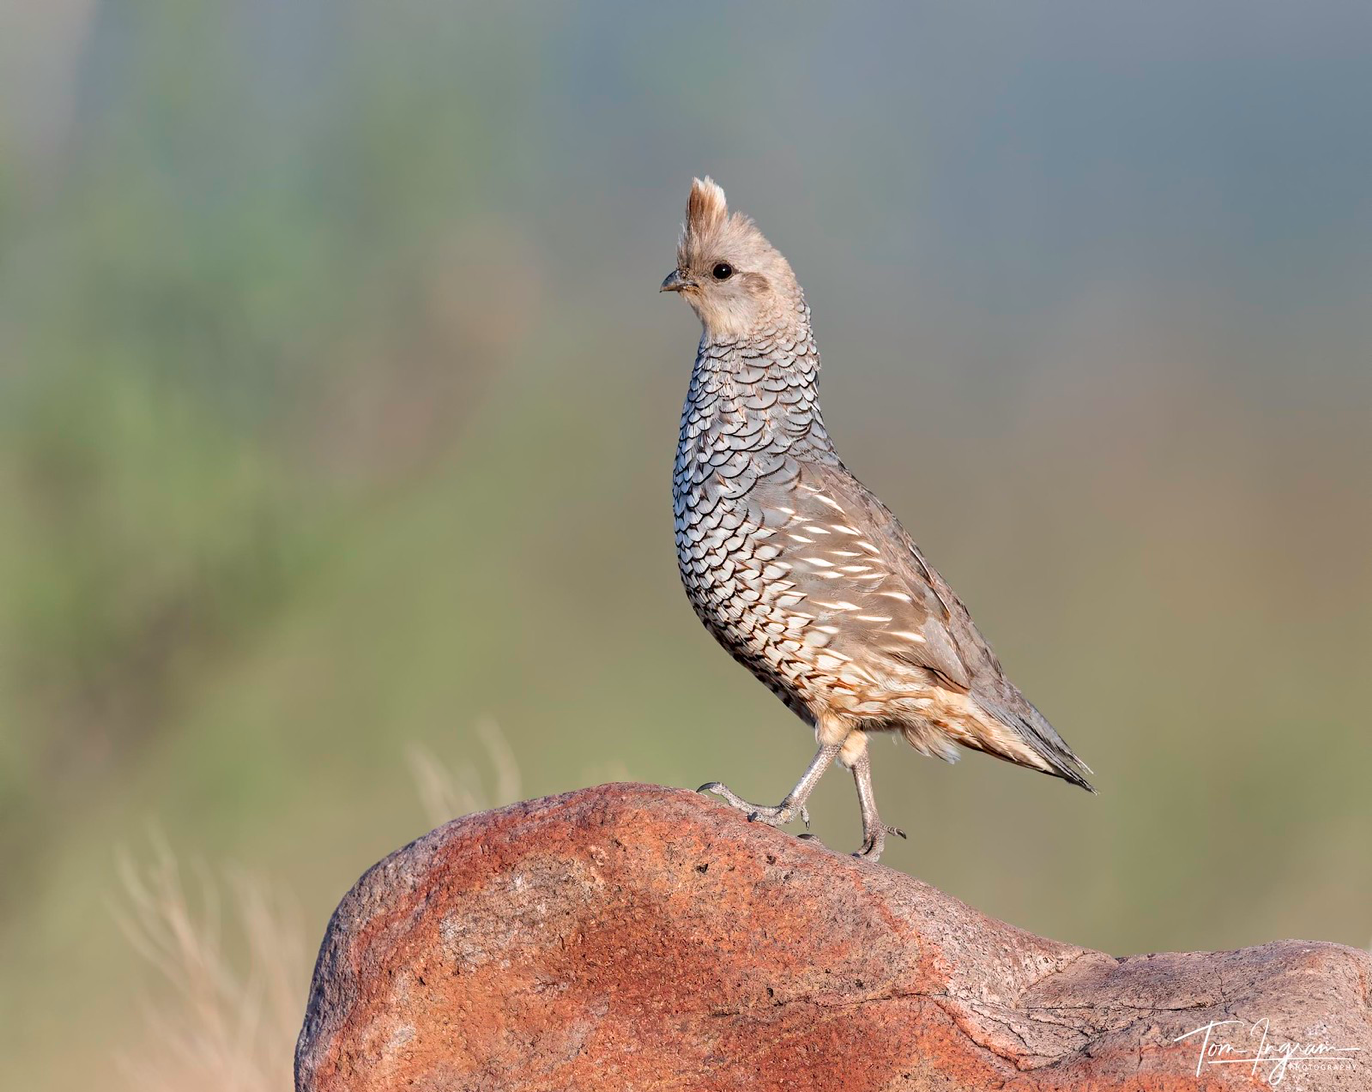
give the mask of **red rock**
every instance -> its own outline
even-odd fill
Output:
[[[582,1089],[1109,1090],[1136,1092],[1283,1087],[1304,1092],[1372,1089],[1372,957],[1329,943],[1287,941],[1231,952],[1116,957],[1038,937],[993,920],[916,879],[759,825],[697,794],[643,785],[609,785],[456,820],[397,852],[367,872],[337,908],[321,949],[295,1064],[299,1092]],[[1203,1038],[1175,1039],[1217,1020],[1210,1044],[1252,1053],[1250,1027],[1268,1020],[1268,1043],[1356,1049],[1276,1069],[1278,1062],[1198,1066]]]

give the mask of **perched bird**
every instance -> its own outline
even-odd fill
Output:
[[[723,190],[709,178],[694,180],[672,270],[660,291],[680,293],[695,310],[703,329],[682,415],[672,484],[679,573],[696,614],[720,643],[815,730],[818,750],[799,782],[776,807],[751,804],[717,782],[702,786],[759,821],[778,826],[798,817],[807,823],[806,799],[835,758],[854,774],[863,824],[862,858],[878,859],[887,834],[904,834],[878,817],[866,737],[873,732],[899,732],[919,752],[955,761],[962,746],[1062,778],[1091,792],[1086,767],[1047,721],[1010,681],[964,607],[891,512],[845,468],[824,426],[817,394],[819,363],[807,303],[788,262],[747,217],[729,212]]]

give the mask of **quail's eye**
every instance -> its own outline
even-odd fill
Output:
[[[733,268],[728,262],[720,262],[715,265],[712,272],[715,279],[722,281],[727,279],[733,275]]]

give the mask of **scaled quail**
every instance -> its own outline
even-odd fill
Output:
[[[965,608],[890,511],[844,467],[823,424],[817,393],[819,362],[805,297],[788,263],[747,217],[728,211],[724,191],[708,178],[693,181],[674,268],[660,288],[684,296],[701,320],[703,330],[681,419],[673,479],[675,534],[680,575],[698,617],[723,646],[815,730],[819,750],[796,785],[776,807],[751,804],[717,781],[703,786],[757,821],[777,825],[808,818],[805,801],[834,759],[853,771],[863,821],[861,856],[876,861],[895,828],[883,825],[874,800],[867,734],[897,731],[919,752],[954,761],[960,745],[1062,778],[1091,792],[1087,768],[1046,720],[1009,680]]]

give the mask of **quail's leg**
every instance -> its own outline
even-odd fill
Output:
[[[824,773],[840,751],[839,744],[820,746],[802,778],[777,806],[756,805],[743,799],[719,782],[712,782],[701,786],[698,792],[709,792],[719,796],[732,806],[744,812],[750,821],[762,822],[772,826],[784,825],[798,816],[808,828],[809,818],[805,803]]]
[[[860,804],[864,836],[862,848],[854,855],[870,861],[877,861],[884,848],[886,834],[891,834],[906,838],[904,832],[895,827],[884,825],[878,815],[872,783],[870,755],[865,749],[851,764]]]

